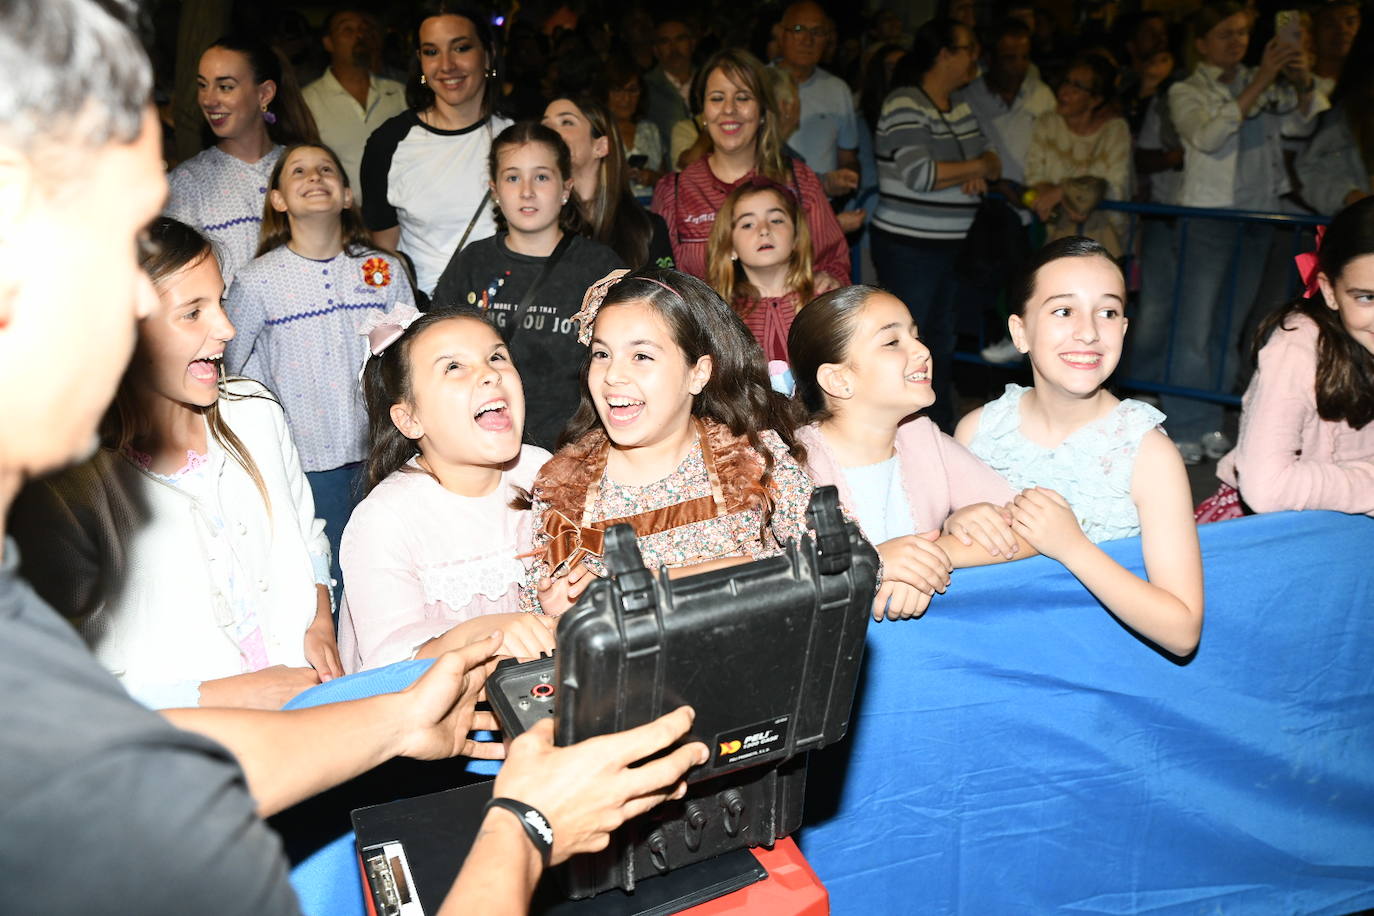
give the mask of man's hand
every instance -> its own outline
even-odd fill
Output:
[[[836,219],[843,233],[847,235],[862,230],[866,216],[866,211],[862,209],[855,210],[846,210],[836,213]]]
[[[493,714],[474,710],[488,674],[495,665],[495,654],[501,647],[503,634],[498,631],[460,648],[449,651],[438,657],[428,671],[407,689],[395,695],[401,730],[398,755],[426,760],[443,759],[460,755],[482,759],[502,759],[505,748],[498,742],[480,742],[472,739],[470,733],[475,730],[495,731],[498,727]]]
[[[847,168],[838,168],[825,174],[823,178],[823,184],[825,192],[829,197],[838,197],[857,189],[861,177],[855,170]]]
[[[709,749],[699,741],[687,744],[664,756],[638,766],[632,766],[668,747],[688,734],[695,714],[690,707],[682,707],[656,720],[624,732],[592,738],[566,748],[553,745],[553,721],[546,718],[513,741],[493,787],[493,796],[513,798],[537,809],[547,818],[555,834],[551,863],[557,864],[576,854],[602,850],[608,845],[610,834],[624,822],[651,809],[666,800],[680,798],[687,788],[681,779],[689,768],[709,760]]]

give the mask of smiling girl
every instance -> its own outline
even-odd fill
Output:
[[[434,294],[434,307],[471,306],[486,312],[506,342],[532,393],[525,424],[527,441],[552,449],[577,406],[577,371],[584,355],[572,317],[587,288],[609,270],[624,264],[614,251],[577,233],[580,220],[577,204],[573,202],[570,152],[557,133],[536,121],[524,121],[504,130],[494,141],[489,164],[490,185],[505,229],[495,237],[476,242],[458,254],[442,275]]]
[[[1017,297],[1019,311],[1007,320],[1017,350],[1030,355],[1034,388],[1009,384],[1003,397],[970,413],[959,424],[955,437],[1021,492],[1012,503],[1012,530],[1041,553],[1060,561],[1123,623],[1176,656],[1189,655],[1199,642],[1203,612],[1202,567],[1187,475],[1177,449],[1158,427],[1165,417],[1144,402],[1119,400],[1103,387],[1120,360],[1126,326],[1124,277],[1104,247],[1090,239],[1070,236],[1047,244],[1032,260]],[[1100,542],[1139,535],[1149,581],[1136,577],[1095,545]]]
[[[766,360],[787,360],[787,335],[798,312],[815,296],[839,287],[838,280],[823,271],[812,273],[809,225],[791,190],[757,175],[744,181],[725,200],[713,226],[708,247],[708,281],[733,308],[763,348]]]
[[[1374,199],[1365,199],[1338,214],[1303,267],[1308,286],[1303,297],[1265,321],[1257,336],[1257,370],[1244,397],[1237,448],[1221,460],[1217,474],[1226,486],[1213,501],[1234,510],[1208,519],[1240,515],[1240,501],[1256,512],[1315,509],[1374,514]]]
[[[567,443],[541,471],[533,490],[534,547],[538,552],[524,593],[525,607],[561,614],[592,575],[605,574],[600,558],[600,532],[621,521],[633,525],[647,568],[668,567],[671,575],[683,575],[777,554],[785,541],[803,536],[812,484],[797,462],[805,454],[791,434],[797,420],[791,403],[770,389],[759,346],[723,301],[700,280],[671,270],[641,270],[629,275],[611,274],[589,290],[578,320],[590,349],[582,371],[581,404],[566,434]]]
[[[402,251],[413,260],[419,290],[430,294],[453,254],[471,242],[491,236],[497,229],[482,173],[494,136],[512,123],[495,112],[500,83],[497,74],[497,56],[487,16],[449,0],[427,0],[414,31],[417,50],[405,94],[409,109],[384,123],[371,134],[364,149],[361,170],[366,224],[379,247]]]
[[[503,339],[475,308],[440,309],[422,315],[403,308],[384,315],[375,312],[365,324],[371,355],[362,374],[373,438],[368,470],[370,492],[355,511],[343,536],[342,561],[348,585],[340,618],[340,649],[345,669],[352,672],[414,657],[432,657],[501,629],[506,653],[526,658],[554,648],[548,619],[520,612],[519,587],[526,571],[517,556],[530,548],[530,512],[510,508],[512,499],[527,491],[549,452],[521,443],[525,405],[522,384]]]
[[[717,212],[730,192],[742,181],[755,173],[792,188],[807,215],[811,231],[813,265],[846,285],[850,278],[849,248],[818,177],[807,165],[784,155],[777,106],[763,65],[745,50],[727,49],[716,53],[700,70],[692,88],[693,105],[707,136],[708,153],[679,173],[665,176],[656,185],[652,209],[666,221],[678,269],[704,279],[707,275],[707,244]]]
[[[934,403],[933,361],[905,305],[894,296],[871,286],[851,286],[823,295],[805,307],[792,326],[788,347],[799,396],[813,419],[797,433],[807,450],[807,470],[817,485],[837,485],[841,501],[882,556],[884,578],[873,607],[875,619],[920,616],[935,592],[944,592],[953,568],[1003,561],[1029,554],[1012,533],[1006,507],[1014,495],[1007,481],[919,413]]]
[[[225,350],[228,371],[259,380],[280,399],[314,497],[317,515],[325,521],[334,560],[331,575],[341,583],[338,546],[342,531],[359,496],[357,481],[367,449],[367,417],[357,386],[357,370],[367,351],[358,333],[364,310],[415,304],[409,278],[397,256],[373,248],[353,201],[352,191],[337,156],[319,144],[288,147],[272,173],[258,257],[241,270],[229,292],[226,307],[239,332]]]
[[[224,285],[208,241],[187,226],[161,217],[148,229],[155,253],[142,258],[158,292],[157,310],[140,323],[138,347],[101,432],[102,448],[92,460],[31,490],[19,527],[39,588],[78,626],[97,657],[143,703],[158,708],[201,705],[276,708],[307,687],[340,674],[327,586],[329,549],[280,406],[258,382],[221,376],[222,353],[235,331],[220,305]]]
[[[258,39],[235,34],[218,40],[201,55],[197,71],[197,101],[216,143],[178,166],[169,175],[170,193],[164,213],[199,230],[213,241],[225,284],[230,283],[237,270],[255,255],[269,175],[277,163],[285,143],[318,142],[315,124],[298,91],[289,66],[284,68],[280,57]]]

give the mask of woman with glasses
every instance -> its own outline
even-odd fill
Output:
[[[967,101],[953,97],[956,90],[966,85],[976,76],[978,46],[971,28],[953,19],[935,19],[918,28],[911,50],[894,71],[894,89],[883,103],[876,130],[875,145],[879,182],[879,199],[871,226],[871,251],[880,284],[906,303],[932,355],[936,399],[928,414],[945,432],[953,431],[953,394],[950,378],[955,340],[955,315],[962,292],[953,267],[988,183],[1001,177],[1001,166]]]
[[[1101,55],[1087,55],[1073,62],[1056,92],[1056,108],[1039,116],[1032,131],[1025,171],[1026,183],[1033,189],[1032,208],[1048,226],[1050,239],[1073,235],[1087,235],[1105,246],[1117,258],[1123,253],[1121,227],[1094,208],[1101,199],[1124,200],[1129,196],[1131,136],[1128,124],[1111,106],[1117,74],[1114,67]]]
[[[653,187],[664,171],[664,143],[657,126],[644,116],[644,99],[642,77],[634,62],[613,54],[606,63],[607,107],[615,122],[615,127],[625,154],[632,190],[636,197],[645,198],[652,194]]]

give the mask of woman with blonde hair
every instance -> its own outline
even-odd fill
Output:
[[[709,145],[706,154],[681,172],[661,178],[655,190],[653,209],[665,219],[678,269],[705,278],[707,245],[717,213],[728,194],[747,178],[758,175],[792,189],[806,214],[811,228],[813,260],[817,268],[830,274],[842,285],[849,283],[850,267],[847,244],[817,175],[806,165],[783,154],[783,139],[776,101],[763,65],[747,51],[726,48],[709,59],[699,72],[691,94]]]

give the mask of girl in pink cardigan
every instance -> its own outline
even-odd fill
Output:
[[[788,347],[799,397],[812,414],[812,423],[797,432],[807,451],[807,471],[818,486],[836,484],[842,502],[881,554],[884,577],[874,605],[874,619],[900,619],[922,615],[935,592],[944,592],[952,568],[1003,561],[1034,552],[1012,533],[1006,506],[1014,494],[1007,481],[926,418],[913,416],[933,403],[932,358],[902,301],[874,287],[855,285],[819,297],[798,313],[789,335]]]
[[[1338,213],[1313,254],[1298,259],[1307,286],[1304,296],[1263,323],[1257,335],[1257,370],[1244,396],[1238,446],[1220,461],[1217,474],[1224,486],[1198,509],[1199,522],[1239,516],[1247,509],[1257,512],[1312,509],[1374,514],[1374,199],[1365,199]]]
[[[522,499],[550,453],[522,442],[525,403],[522,385],[504,340],[479,312],[470,308],[441,309],[422,314],[400,305],[385,315],[376,311],[363,320],[370,354],[362,374],[372,445],[367,471],[370,491],[354,511],[342,536],[341,557],[345,591],[339,622],[339,650],[348,673],[416,657],[432,657],[501,629],[504,653],[526,657],[554,648],[551,621],[519,611],[519,587],[526,573],[519,556],[530,548],[529,512],[511,504]]]

